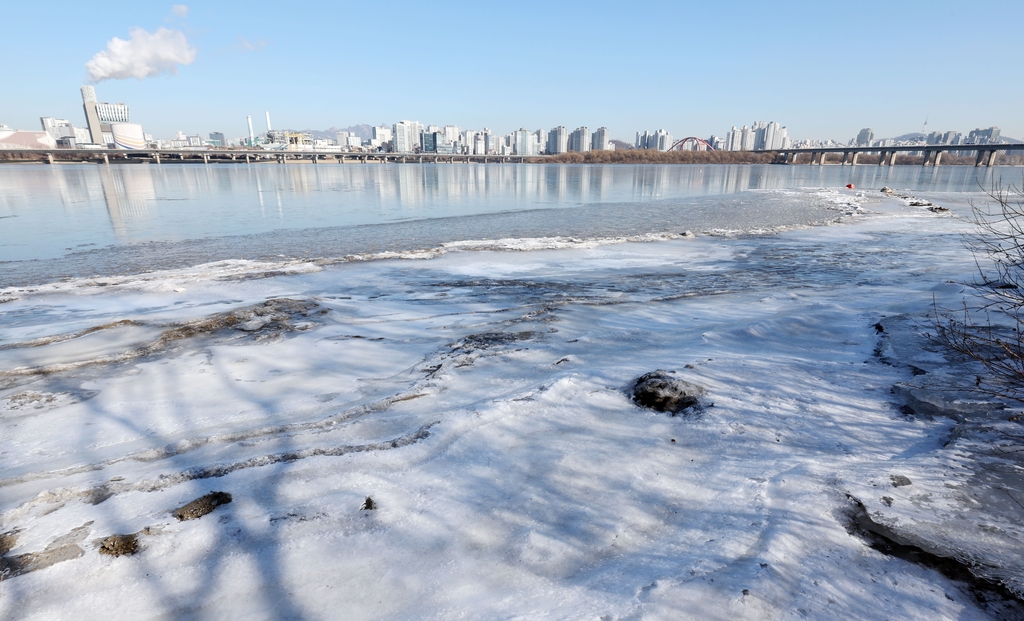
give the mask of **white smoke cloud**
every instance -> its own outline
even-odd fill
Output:
[[[187,65],[193,62],[196,56],[195,48],[190,47],[184,34],[179,31],[160,28],[152,34],[141,28],[131,30],[130,39],[126,41],[115,37],[108,42],[107,49],[96,54],[86,65],[90,81],[97,82],[110,79],[127,79],[133,77],[139,80],[164,73],[176,76],[178,65]]]
[[[172,6],[172,12],[175,16],[183,19],[187,17],[189,11],[189,7],[187,5],[180,4]]]

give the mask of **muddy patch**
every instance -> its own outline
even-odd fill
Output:
[[[112,556],[117,556],[134,555],[139,551],[138,534],[128,534],[126,535],[116,534],[105,538],[98,542],[97,546],[99,553]]]
[[[125,362],[165,351],[178,341],[205,336],[221,336],[231,340],[243,339],[259,342],[272,342],[282,339],[286,333],[307,330],[321,323],[318,303],[311,300],[284,298],[275,298],[259,304],[213,315],[205,318],[176,325],[164,329],[156,340],[142,346],[90,359],[31,367],[23,367],[0,371],[0,376],[38,376],[76,369],[92,365]],[[146,327],[139,322],[124,320],[70,335],[48,338],[47,342],[33,342],[11,344],[7,347],[34,347],[78,337],[112,327],[135,326]]]
[[[185,521],[199,518],[211,512],[219,506],[232,502],[232,497],[229,493],[217,491],[205,495],[175,510],[172,514],[180,521]]]
[[[88,522],[82,526],[74,529],[66,535],[59,537],[49,544],[43,551],[10,556],[5,553],[0,558],[0,581],[49,567],[61,562],[78,558],[84,555],[85,551],[79,544],[88,536],[92,522]],[[11,541],[7,544],[13,546],[15,542]]]

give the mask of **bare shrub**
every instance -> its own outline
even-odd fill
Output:
[[[976,266],[976,277],[968,284],[974,295],[956,312],[940,312],[936,307],[934,323],[938,340],[958,353],[981,364],[988,373],[977,376],[975,384],[978,391],[1024,403],[1024,189],[1011,185],[1006,188],[998,186],[988,193],[995,204],[988,208],[972,203],[974,231],[964,234],[963,243],[973,254]]]

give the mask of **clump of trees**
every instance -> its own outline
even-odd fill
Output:
[[[532,161],[540,163],[584,163],[605,164],[624,163],[628,164],[645,163],[668,164],[769,164],[776,161],[776,152],[752,151],[662,151],[638,149],[631,150],[593,151],[583,153],[569,152],[546,158],[538,158]]]
[[[981,392],[1024,403],[1024,189],[1012,185],[1007,188],[998,186],[989,193],[995,204],[988,206],[972,205],[974,231],[964,234],[963,242],[975,257],[976,277],[968,284],[973,294],[960,311],[943,313],[935,311],[935,326],[938,340],[962,355],[981,364],[987,373],[976,377],[975,388]]]
[[[781,156],[775,151],[670,151],[666,152],[638,149],[609,151],[571,152],[543,158],[537,158],[528,160],[535,163],[586,164],[639,164],[643,163],[662,164],[768,164],[781,162]],[[975,155],[947,152],[942,155],[940,166],[957,165],[975,165]],[[997,163],[1001,165],[1024,165],[1024,155],[1011,154],[1003,152],[999,155]],[[896,159],[896,165],[911,165],[922,166],[923,156],[912,156],[900,153]],[[864,153],[858,156],[858,164],[877,164],[880,158],[878,154]],[[826,161],[832,164],[842,163],[843,153],[826,153]],[[798,162],[804,164],[809,163],[810,154],[800,154]]]

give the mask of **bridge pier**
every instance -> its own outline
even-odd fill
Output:
[[[108,154],[104,153],[103,156],[103,158],[104,164],[108,164],[109,166],[109,159]]]
[[[279,155],[278,158],[278,163],[281,164],[285,164],[285,156],[283,155]]]
[[[851,166],[857,166],[860,153],[861,152],[853,152],[852,155]]]
[[[54,160],[53,154],[51,152],[47,152],[47,156],[48,164],[52,165],[55,163]]]
[[[209,164],[209,155],[204,153],[203,156],[204,164]]]
[[[843,158],[840,166],[844,166],[848,164],[848,161],[850,156],[850,152],[848,151],[844,151],[843,154]]]
[[[978,149],[976,158],[975,167],[979,167],[984,165],[983,163],[987,154],[987,151]]]
[[[318,164],[318,155],[316,154],[314,154],[310,157],[312,158],[312,162],[314,165]]]
[[[250,162],[250,156],[247,152],[245,156],[246,160],[246,163],[249,164]]]
[[[995,149],[991,149],[988,160],[986,166],[991,167],[995,165],[997,159],[998,151]]]
[[[161,164],[161,158],[160,153],[154,153],[154,157],[155,163],[159,164],[157,165]]]

